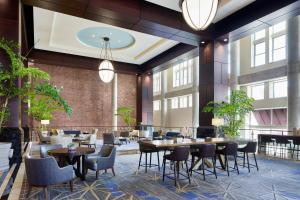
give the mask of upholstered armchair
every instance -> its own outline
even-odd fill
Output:
[[[89,147],[90,147],[94,146],[96,149],[96,145],[97,135],[95,134],[90,134],[87,141],[84,141],[80,142],[80,146],[84,146],[85,145]]]
[[[48,151],[51,150],[62,148],[64,147],[60,144],[56,144],[50,145],[51,144],[47,145],[47,144],[45,145],[41,145],[40,148],[40,157],[43,158],[47,157],[48,155]]]
[[[112,133],[104,133],[103,136],[103,145],[121,145],[120,141],[116,140],[115,135]]]
[[[38,132],[38,136],[40,140],[40,143],[50,143],[50,136],[44,136],[39,130]]]
[[[73,166],[70,165],[62,168],[59,167],[55,159],[54,158],[49,156],[50,157],[42,158],[38,158],[26,157],[25,160],[25,165],[28,184],[29,186],[27,196],[27,198],[30,194],[32,186],[37,187],[43,187],[44,189],[45,195],[45,199],[49,199],[48,192],[48,187],[52,185],[69,182],[71,191],[73,191],[73,178],[74,180]]]
[[[96,179],[98,179],[99,171],[101,170],[105,170],[106,173],[107,171],[107,169],[111,169],[114,176],[115,176],[114,167],[115,160],[116,154],[116,147],[109,145],[104,145],[98,154],[88,156],[86,160],[85,159],[85,164],[86,170],[90,169],[91,170],[96,171]]]

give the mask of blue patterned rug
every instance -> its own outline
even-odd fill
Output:
[[[152,168],[145,174],[143,167],[137,173],[138,158],[140,157],[136,154],[134,155],[127,155],[117,156],[115,169],[116,173],[116,178],[110,172],[101,174],[97,180],[95,180],[95,172],[89,171],[86,181],[82,182],[77,178],[74,184],[74,192],[71,193],[67,184],[65,185],[52,186],[50,189],[50,198],[57,200],[67,199],[108,200],[116,199],[125,200],[131,199],[152,200],[165,200],[170,199],[174,200],[215,199],[246,200],[250,199],[279,200],[300,199],[300,163],[292,161],[275,159],[274,160],[263,157],[258,158],[259,170],[252,168],[249,174],[248,169],[240,167],[240,176],[232,172],[229,178],[222,170],[218,170],[218,180],[213,176],[208,176],[205,182],[201,175],[193,174],[192,180],[192,184],[189,185],[187,181],[180,181],[180,186],[175,188],[173,180],[167,179],[163,182],[160,174],[156,168]],[[32,191],[29,199],[44,199],[44,195],[42,189],[35,187]],[[27,191],[26,179],[24,177],[24,182],[22,190],[22,199],[25,199],[25,195]],[[155,155],[153,160],[157,161]]]

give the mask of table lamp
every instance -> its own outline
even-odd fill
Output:
[[[217,138],[220,134],[219,133],[219,126],[223,126],[224,124],[224,119],[222,118],[213,118],[212,121],[212,125],[216,127],[218,129],[216,130]]]
[[[50,124],[50,121],[48,120],[41,120],[41,126],[42,124],[41,131],[43,134],[47,134],[48,133],[46,129],[44,132],[44,128],[46,128],[46,126]]]

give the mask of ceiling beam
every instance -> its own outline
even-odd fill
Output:
[[[218,22],[211,27],[214,33],[214,38],[218,38],[229,33],[230,40],[232,41],[240,39],[260,29],[262,29],[281,21],[299,14],[300,5],[300,1],[294,0],[257,0],[241,9]]]
[[[116,0],[112,1],[102,0],[75,0],[22,0],[23,3],[27,5],[34,6],[70,15],[104,23],[153,35],[169,39],[196,46],[201,42],[199,41],[210,39],[211,35],[209,31],[201,31],[197,32],[191,29],[185,22],[181,13],[146,1],[138,0]]]
[[[51,65],[62,66],[92,70],[98,71],[98,68],[100,61],[99,59],[87,57],[68,54],[42,50],[37,49],[33,49],[28,56],[28,62],[47,64]],[[113,62],[115,70],[118,73],[133,74],[138,74],[142,73],[142,68],[138,65],[115,61]]]

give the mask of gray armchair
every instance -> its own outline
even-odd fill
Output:
[[[54,158],[49,156],[50,157],[42,158],[38,158],[26,157],[25,160],[25,164],[27,179],[29,187],[28,190],[27,197],[29,196],[32,188],[32,186],[39,187],[43,187],[44,189],[45,195],[45,199],[49,200],[48,193],[48,186],[54,185],[57,184],[69,182],[71,191],[73,191],[73,181],[74,177],[73,168],[71,165],[61,168],[58,165],[55,159]]]
[[[116,140],[114,134],[112,133],[104,133],[103,136],[103,145],[121,145],[120,141]]]
[[[86,160],[85,161],[85,166],[87,170],[90,169],[96,171],[96,179],[98,179],[99,171],[101,170],[105,170],[106,173],[107,169],[112,169],[112,172],[115,177],[114,166],[116,154],[116,147],[109,145],[104,145],[98,154],[88,156]]]
[[[50,141],[51,137],[49,136],[43,136],[43,135],[39,130],[38,132],[38,136],[40,140],[40,143],[50,143]]]
[[[64,147],[60,144],[54,144],[52,145],[41,145],[40,148],[40,157],[43,158],[47,157],[48,155],[48,151],[51,150],[62,148]]]

